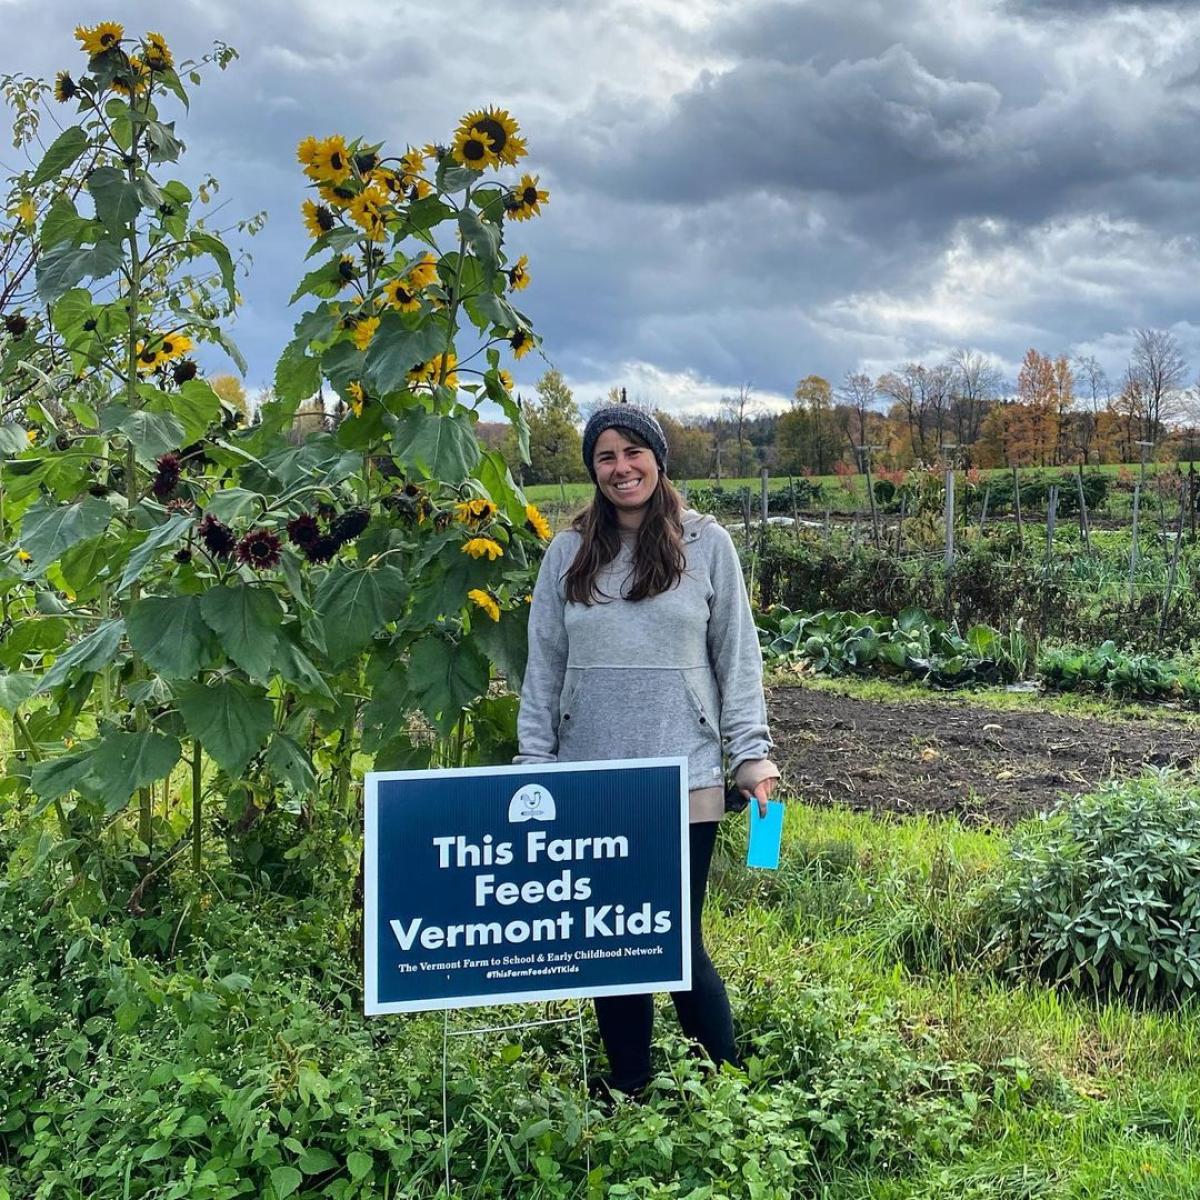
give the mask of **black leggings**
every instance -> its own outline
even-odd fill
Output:
[[[726,989],[703,944],[701,918],[711,860],[718,827],[717,821],[690,824],[690,873],[692,990],[670,993],[684,1034],[700,1044],[714,1063],[737,1063],[732,1016]],[[625,1092],[638,1092],[651,1078],[650,1051],[653,1020],[653,997],[649,994],[596,997],[595,1004],[600,1032],[610,1063],[610,1086]]]

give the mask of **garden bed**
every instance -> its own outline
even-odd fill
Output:
[[[1145,767],[1191,766],[1200,732],[1194,724],[1108,720],[1062,716],[1048,712],[999,710],[950,697],[922,702],[906,696],[902,704],[868,700],[801,686],[777,686],[770,691],[769,704],[777,759],[783,771],[788,792],[814,805],[842,805],[876,814],[953,814],[973,823],[1007,825],[1050,806],[1061,793],[1085,791],[1107,777],[1133,775]]]

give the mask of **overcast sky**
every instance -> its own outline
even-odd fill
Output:
[[[542,218],[509,227],[510,250],[529,255],[533,283],[520,299],[542,336],[545,359],[564,373],[582,403],[622,383],[633,397],[679,412],[701,412],[744,383],[764,402],[782,405],[800,377],[817,372],[837,384],[852,369],[875,374],[912,359],[934,363],[958,347],[982,350],[1011,378],[1030,345],[1048,354],[1094,354],[1114,377],[1122,371],[1135,325],[1174,330],[1195,373],[1200,366],[1200,321],[1195,310],[1200,172],[1200,4],[1066,0],[586,0],[420,0],[182,0],[173,4],[0,0],[10,34],[0,52],[0,70],[46,76],[84,65],[71,32],[76,24],[119,19],[130,33],[161,31],[178,57],[199,55],[219,38],[242,55],[224,75],[212,71],[178,128],[188,145],[187,175],[217,174],[228,220],[266,210],[235,333],[250,363],[248,387],[265,386],[299,311],[286,308],[308,244],[298,211],[307,191],[294,152],[300,137],[338,132],[399,145],[447,139],[462,112],[492,103],[510,110],[531,147],[526,164],[552,193]],[[518,384],[530,387],[548,363],[531,354],[513,368]]]

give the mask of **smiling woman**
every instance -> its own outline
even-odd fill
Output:
[[[717,826],[723,813],[726,760],[740,790],[765,806],[779,773],[767,758],[770,748],[757,638],[737,555],[729,535],[714,519],[686,509],[666,474],[667,441],[657,420],[633,406],[620,405],[603,408],[591,417],[583,435],[583,458],[596,488],[591,503],[570,529],[553,539],[541,566],[531,606],[529,655],[518,722],[521,763],[686,756],[688,766],[693,987],[672,996],[684,1033],[701,1045],[715,1064],[737,1062],[731,1011],[725,989],[703,945],[700,921]],[[649,1079],[653,999],[650,995],[598,997],[595,1006],[612,1073],[596,1087],[637,1094]]]

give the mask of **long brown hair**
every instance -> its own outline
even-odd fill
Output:
[[[660,467],[658,483],[647,504],[643,520],[637,532],[633,558],[632,584],[624,598],[634,601],[655,596],[675,586],[682,576],[686,566],[682,537],[682,498]],[[574,560],[564,576],[567,602],[589,605],[616,598],[605,596],[596,585],[599,570],[616,558],[620,548],[619,521],[616,507],[597,486],[590,505],[572,521],[572,528],[581,535],[581,543]],[[634,430],[618,427],[625,438],[648,449],[647,444]]]

